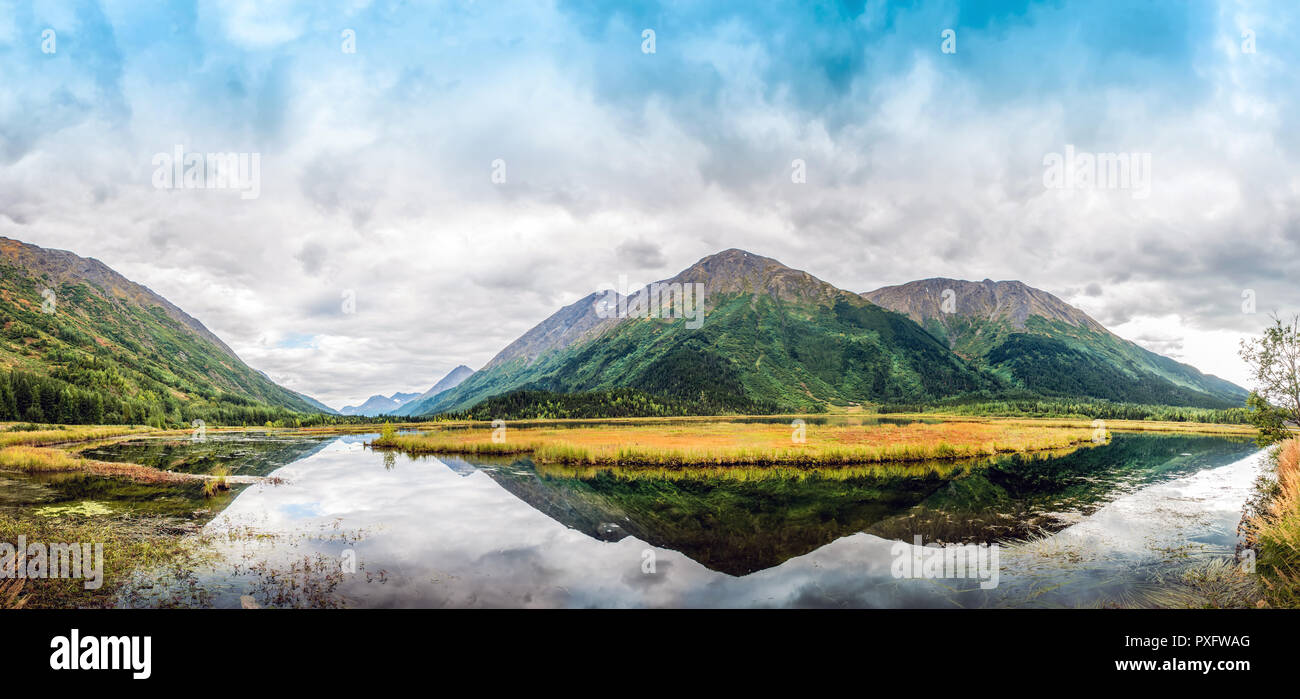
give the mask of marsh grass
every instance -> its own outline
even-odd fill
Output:
[[[658,466],[615,466],[556,463],[539,464],[537,468],[539,473],[545,476],[583,480],[591,480],[605,473],[621,480],[634,481],[710,481],[717,480],[758,482],[775,479],[800,481],[813,479],[846,481],[867,478],[910,478],[929,475],[945,478],[955,477],[986,462],[983,460],[963,461],[887,462],[827,467],[823,466],[810,467],[737,465],[729,466],[691,465],[670,467]]]
[[[912,461],[889,461],[823,466],[774,465],[770,466],[747,464],[721,466],[695,464],[668,466],[575,464],[571,463],[541,463],[536,465],[537,471],[544,476],[589,480],[605,474],[626,481],[709,481],[718,480],[759,482],[769,480],[839,480],[913,478],[933,476],[948,479],[1010,459],[1011,455],[1001,455],[968,459]],[[1019,458],[1034,460],[1065,456],[1076,448],[1023,453]]]
[[[36,473],[77,470],[83,467],[83,460],[61,450],[40,448],[25,446],[11,446],[0,450],[0,468],[15,470],[27,473]]]
[[[196,480],[201,477],[160,470],[137,464],[98,461],[84,458],[60,449],[23,446],[12,446],[0,449],[0,470],[12,470],[30,474],[76,472],[111,478],[122,478],[145,483],[173,483]]]
[[[202,487],[202,493],[204,497],[209,498],[230,491],[230,484],[228,479],[229,473],[225,467],[218,467],[212,470],[211,478],[205,478]]]
[[[530,427],[510,429],[504,442],[492,442],[490,428],[472,428],[383,436],[371,442],[372,447],[397,449],[411,454],[452,453],[479,455],[507,455],[528,454],[539,463],[617,466],[786,466],[803,468],[871,463],[945,461],[972,459],[1010,453],[1068,449],[1092,444],[1092,428],[964,421],[953,421],[934,424],[833,425],[809,426],[806,443],[793,443],[791,427],[778,424],[714,423],[646,425],[602,425],[564,428]]]
[[[118,593],[131,579],[132,574],[137,568],[162,567],[175,570],[189,570],[199,565],[205,555],[183,542],[184,532],[162,519],[124,516],[84,516],[74,514],[57,518],[28,515],[0,514],[0,541],[15,542],[20,534],[29,542],[103,543],[103,585],[95,590],[86,590],[82,579],[29,579],[16,587],[12,582],[0,580],[0,608],[108,608],[114,606]]]
[[[73,426],[49,426],[42,429],[28,430],[0,431],[0,447],[19,446],[45,446],[49,445],[119,437],[154,432],[156,428],[141,426],[114,426],[71,425]]]
[[[1232,436],[1253,437],[1259,432],[1253,425],[1183,422],[1170,421],[1105,419],[1106,430],[1122,432],[1165,432]],[[962,416],[939,413],[890,413],[887,417],[896,418],[957,420],[990,424],[1023,425],[1034,425],[1048,427],[1089,428],[1093,422],[1089,420],[1062,418],[1040,418],[982,417]]]
[[[1269,456],[1275,468],[1272,476],[1265,476],[1257,485],[1257,495],[1249,505],[1242,526],[1248,546],[1256,552],[1256,565],[1268,604],[1279,607],[1300,607],[1300,439],[1293,438],[1280,443]]]
[[[0,610],[22,608],[26,603],[28,598],[22,595],[25,584],[25,579],[10,578],[8,579],[0,579]]]
[[[1013,578],[1023,576],[1033,581],[1011,589],[1000,605],[1009,607],[1068,606],[1089,608],[1160,609],[1210,608],[1247,608],[1256,606],[1261,593],[1256,577],[1248,573],[1229,555],[1178,556],[1155,563],[1150,561],[1113,559],[1106,550],[1088,542],[1042,531],[1021,539],[1003,541],[1002,562],[1004,572]],[[1099,574],[1096,567],[1117,564],[1124,568]],[[1063,588],[1071,592],[1065,597],[1056,596]]]

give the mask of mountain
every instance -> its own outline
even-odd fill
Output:
[[[260,422],[282,416],[285,411],[316,413],[315,401],[280,386],[248,365],[199,321],[151,290],[127,279],[97,260],[0,237],[0,365],[8,376],[0,387],[0,419],[58,422],[180,422],[195,417],[227,422]]]
[[[1240,407],[1248,391],[1239,386],[1143,348],[1110,332],[1088,315],[1051,294],[1016,281],[969,281],[935,278],[886,287],[862,294],[864,298],[885,308],[905,314],[959,354],[1015,386],[1046,396],[1091,397],[1123,402],[1219,408]]]
[[[433,385],[430,389],[408,401],[392,413],[393,415],[407,416],[423,414],[425,406],[429,405],[433,398],[459,385],[475,372],[463,364],[458,366]]]
[[[676,290],[703,290],[702,324],[691,303],[673,317],[648,317],[649,294],[645,288],[625,296],[613,291],[595,293],[567,306],[520,337],[459,386],[420,406],[422,414],[464,410],[492,396],[519,390],[568,393],[628,388],[703,412],[802,410],[866,401],[923,401],[1000,388],[996,379],[977,370],[908,318],[769,258],[734,249],[706,257],[658,286]]]
[[[341,409],[340,414],[348,416],[358,415],[372,417],[387,414],[404,405],[421,394],[414,393],[404,393],[398,392],[389,397],[381,395],[374,395],[370,397],[360,406],[345,406]]]
[[[313,411],[333,415],[341,415],[342,413],[315,399],[307,395],[297,392],[293,392],[300,398],[311,406]]]

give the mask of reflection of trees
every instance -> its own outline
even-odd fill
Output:
[[[555,520],[595,538],[614,541],[630,535],[655,546],[676,550],[711,569],[737,576],[770,567],[858,531],[908,542],[919,533],[927,542],[977,542],[1029,536],[1058,529],[1122,493],[1148,484],[1243,459],[1256,449],[1248,442],[1201,436],[1116,434],[1109,444],[1050,455],[1005,456],[945,474],[928,469],[909,475],[907,466],[865,466],[843,479],[808,471],[796,478],[788,471],[761,468],[693,469],[693,476],[549,466],[538,469],[526,458],[482,470],[506,490]],[[618,523],[618,530],[610,531],[606,523]]]
[[[385,470],[392,471],[395,467],[396,462],[395,457],[395,453],[391,451],[385,451],[383,454],[383,462]]]
[[[928,542],[971,542],[1023,538],[1059,530],[1122,494],[1155,483],[1230,464],[1250,455],[1257,449],[1248,441],[1196,435],[1116,434],[1108,445],[1074,451],[1062,457],[1037,458],[1033,455],[1017,455],[1000,458],[988,468],[958,477],[916,507],[874,525],[866,531],[883,537],[907,541],[919,534]]]
[[[208,433],[206,441],[196,442],[189,439],[147,438],[120,442],[86,450],[83,455],[102,461],[135,463],[160,469],[191,473],[209,474],[220,468],[232,475],[264,476],[283,466],[306,458],[321,450],[333,440],[328,439],[292,437],[288,438],[251,437],[243,435],[220,435]]]

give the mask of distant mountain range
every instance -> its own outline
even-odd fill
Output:
[[[371,417],[386,414],[399,407],[418,395],[417,393],[402,393],[398,392],[389,397],[377,394],[371,396],[359,406],[344,406],[338,413],[348,416],[367,416]]]
[[[459,365],[423,393],[405,402],[390,414],[400,416],[407,416],[423,414],[434,398],[461,384],[475,372],[465,365]]]
[[[543,400],[565,394],[631,389],[670,400],[690,411],[806,410],[829,404],[897,402],[920,403],[961,396],[1039,395],[1196,407],[1239,407],[1246,390],[1119,338],[1078,309],[1045,292],[1017,282],[969,282],[935,278],[857,295],[772,259],[733,249],[709,256],[658,286],[703,284],[706,321],[694,330],[684,318],[654,318],[601,311],[612,304],[637,308],[638,293],[596,292],[558,311],[499,352],[484,368],[454,389],[403,411],[413,415],[466,410],[492,397],[519,391],[536,392]]]
[[[376,395],[372,396],[360,406],[344,406],[340,412],[344,415],[358,415],[372,417],[384,415],[407,415],[418,414],[420,404],[458,385],[475,372],[465,365],[459,365],[439,380],[428,390],[423,393],[396,393],[391,396]]]
[[[97,260],[0,237],[0,368],[22,372],[19,382],[7,381],[0,388],[0,409],[8,418],[50,422],[109,421],[144,422],[203,407],[208,415],[231,421],[265,420],[271,411],[318,412],[323,406],[313,399],[284,388],[250,367],[199,321],[149,289],[125,278]]]

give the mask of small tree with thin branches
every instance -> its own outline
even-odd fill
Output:
[[[1289,426],[1300,425],[1300,316],[1294,317],[1290,324],[1285,324],[1275,316],[1273,326],[1266,328],[1262,337],[1242,340],[1239,355],[1251,366],[1255,387],[1246,401],[1251,421],[1260,431],[1257,441],[1263,446],[1291,437]]]

